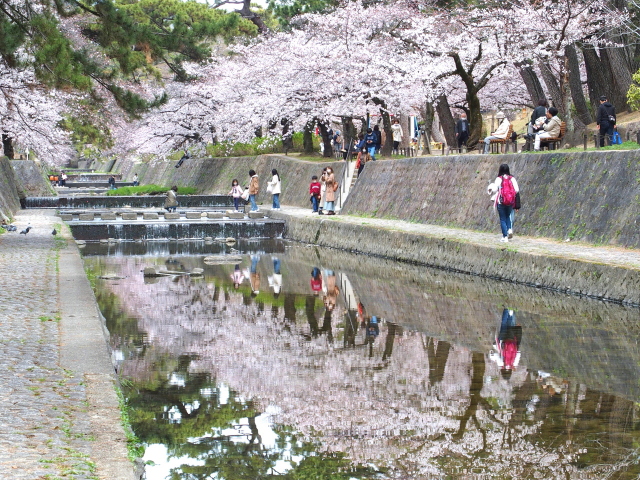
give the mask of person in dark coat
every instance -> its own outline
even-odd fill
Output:
[[[462,148],[462,144],[466,146],[466,143],[469,137],[469,132],[470,128],[469,123],[467,119],[466,113],[462,112],[460,116],[456,123],[455,128],[455,133],[459,150]]]
[[[378,125],[373,126],[373,132],[376,136],[376,141],[375,145],[376,149],[376,154],[379,154],[382,146],[382,133]]]
[[[606,96],[600,96],[600,105],[598,108],[596,115],[596,122],[600,137],[600,146],[605,147],[605,137],[608,139],[606,144],[611,145],[614,130],[616,127],[616,112],[615,108],[608,100]]]
[[[531,135],[537,133],[537,132],[534,128],[537,119],[546,117],[547,110],[548,104],[547,100],[543,98],[539,100],[538,105],[533,111],[528,126],[528,134]]]

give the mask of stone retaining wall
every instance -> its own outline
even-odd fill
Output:
[[[20,209],[20,201],[18,193],[18,186],[11,165],[11,161],[6,157],[0,157],[0,220],[13,217],[13,214]]]
[[[175,168],[176,161],[155,160],[147,162],[135,162],[131,160],[119,160],[113,170],[123,173],[123,180],[130,181],[137,172],[142,185],[148,184],[188,186],[197,188],[199,194],[228,194],[233,178],[237,179],[242,187],[249,184],[249,169],[256,170],[260,180],[260,191],[257,202],[271,206],[271,195],[266,192],[266,183],[272,179],[271,169],[277,169],[282,181],[281,203],[285,204],[311,208],[308,192],[309,183],[312,175],[320,176],[322,170],[325,166],[332,165],[338,179],[342,175],[346,162],[318,162],[302,161],[279,155],[262,155],[257,157],[217,158],[194,158],[185,160],[180,168]]]
[[[368,163],[343,207],[343,213],[384,218],[393,218],[423,223],[499,232],[498,218],[486,193],[487,185],[495,179],[500,163],[507,163],[520,186],[523,207],[516,215],[516,231],[521,234],[562,239],[568,238],[603,244],[617,244],[640,249],[640,151],[608,151],[598,152],[491,155],[473,155],[406,159]]]
[[[580,294],[632,305],[640,305],[640,273],[637,269],[625,268],[547,256],[539,256],[499,247],[486,246],[432,237],[425,235],[387,230],[365,225],[357,225],[314,217],[294,217],[278,212],[271,212],[270,217],[283,219],[288,222],[284,237],[302,242],[369,254],[400,261],[412,262],[495,279],[546,288],[574,294]]]
[[[47,177],[47,173],[40,162],[36,162],[31,160],[12,160],[11,165],[14,171],[20,199],[21,198],[32,197],[47,197],[56,196],[57,194]]]

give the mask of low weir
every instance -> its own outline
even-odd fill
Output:
[[[80,208],[99,209],[107,209],[131,207],[136,208],[162,208],[165,200],[165,195],[146,195],[144,196],[84,196],[62,197],[28,197],[21,200],[21,207],[25,209],[35,208],[76,209]],[[233,206],[232,197],[225,195],[178,195],[178,201],[181,208],[214,207],[227,208]]]
[[[82,222],[78,221],[68,222],[71,232],[76,240],[97,241],[102,239],[137,240],[184,239],[225,238],[229,237],[238,238],[281,238],[284,232],[285,225],[283,221],[267,219],[251,219],[233,220],[221,219],[204,221],[199,220],[191,221],[137,221],[127,222],[117,221],[113,222],[97,221]]]

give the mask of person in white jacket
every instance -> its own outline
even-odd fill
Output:
[[[393,153],[399,154],[399,146],[402,140],[403,136],[403,130],[400,124],[398,119],[394,119],[394,122],[391,127],[392,132],[393,144]]]
[[[505,139],[509,131],[510,121],[505,117],[503,121],[500,125],[497,130],[484,139],[485,146],[484,151],[485,155],[489,153],[490,143],[492,139]]]
[[[281,192],[281,181],[278,173],[276,169],[272,169],[272,175],[273,175],[272,179],[268,184],[267,190],[272,194],[273,199],[272,204],[272,208],[275,210],[280,210],[279,196]]]

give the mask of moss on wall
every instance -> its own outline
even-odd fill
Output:
[[[495,179],[501,162],[508,164],[520,187],[523,207],[516,215],[515,229],[518,233],[562,239],[580,240],[601,244],[614,244],[640,248],[640,151],[610,151],[599,152],[491,155],[474,155],[395,160],[368,163],[343,208],[344,213],[452,226],[489,231],[499,231],[498,219],[486,191],[487,185]]]

